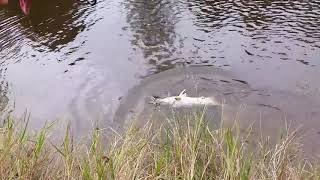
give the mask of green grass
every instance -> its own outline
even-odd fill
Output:
[[[100,179],[188,179],[231,179],[240,180],[263,179],[320,179],[318,167],[304,159],[300,149],[299,140],[296,131],[291,132],[287,131],[277,142],[271,143],[268,139],[258,138],[252,135],[249,127],[246,134],[239,130],[239,126],[229,127],[211,128],[204,119],[203,113],[196,113],[192,116],[170,119],[160,126],[156,126],[150,121],[142,127],[129,126],[122,134],[115,133],[106,140],[103,136],[105,130],[93,129],[89,144],[74,141],[70,132],[70,126],[66,128],[65,135],[60,143],[51,143],[49,136],[52,132],[53,124],[49,124],[36,133],[31,133],[27,130],[29,119],[17,122],[9,118],[0,129],[0,179],[82,179],[87,180]]]

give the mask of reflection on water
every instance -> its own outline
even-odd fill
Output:
[[[141,82],[141,77],[148,77],[166,70],[184,66],[215,66],[233,73],[238,83],[245,82],[253,89],[268,89],[300,95],[286,97],[297,97],[306,96],[304,104],[308,104],[307,98],[320,102],[320,82],[318,78],[320,71],[320,33],[319,28],[320,2],[316,0],[304,1],[267,1],[255,0],[251,1],[237,0],[232,1],[186,0],[100,0],[96,6],[90,6],[86,0],[52,1],[35,2],[30,16],[26,17],[19,13],[5,8],[0,9],[0,52],[2,76],[1,81],[2,102],[16,102],[18,112],[24,111],[26,107],[36,115],[39,122],[65,115],[76,122],[80,129],[88,127],[88,119],[95,119],[98,113],[105,126],[110,125],[120,103],[133,86]],[[170,76],[158,83],[170,87]],[[287,101],[284,94],[277,104]],[[278,107],[271,103],[261,107]],[[308,125],[317,124],[314,120],[310,120]],[[297,111],[299,104],[290,110]],[[310,109],[318,109],[311,105]]]
[[[28,18],[29,22],[28,26],[32,26],[32,30],[38,37],[30,36],[30,38],[34,38],[41,37],[40,43],[47,46],[51,50],[58,50],[62,46],[74,40],[76,36],[84,30],[87,26],[83,19],[85,18],[87,9],[83,9],[83,2],[75,1],[49,1],[45,3],[33,3],[33,10]],[[32,39],[32,41],[37,41],[37,39]]]
[[[7,110],[8,111],[10,112],[11,108],[10,110],[9,107],[7,107],[9,104],[9,99],[8,95],[9,91],[8,92],[9,83],[4,80],[5,78],[5,70],[1,70],[0,72],[0,76],[2,80],[0,82],[0,112],[2,112],[1,115],[5,114]]]
[[[173,62],[169,60],[178,50],[176,42],[177,38],[175,27],[178,20],[178,16],[179,10],[176,5],[179,2],[168,0],[130,0],[125,2],[125,8],[128,9],[127,16],[127,20],[130,30],[133,34],[133,38],[131,41],[133,48],[139,48],[143,53],[145,59],[151,66],[151,71],[158,72],[169,69],[174,67]]]
[[[28,56],[28,53],[24,48],[27,44],[31,46],[32,50],[36,50],[40,53],[44,53],[52,51],[59,51],[69,43],[75,40],[76,36],[85,30],[89,30],[89,27],[95,23],[95,22],[86,21],[88,16],[94,9],[86,0],[80,1],[34,1],[32,5],[31,15],[27,17],[22,14],[10,9],[0,11],[0,24],[1,28],[0,39],[1,51],[0,56],[2,60],[7,59],[14,59],[18,61],[20,60],[21,56]],[[69,51],[65,54],[73,53],[81,44],[76,47],[69,47]],[[30,55],[35,59],[35,53]]]
[[[234,31],[241,36],[231,40],[240,43],[240,48],[244,49],[242,54],[239,54],[243,61],[252,62],[259,60],[291,60],[300,62],[305,65],[314,64],[319,62],[315,62],[319,56],[320,38],[320,33],[318,30],[320,26],[319,16],[320,12],[320,1],[247,1],[238,0],[234,1],[189,1],[188,8],[195,16],[194,24],[202,31],[206,33],[204,40],[218,39],[219,43],[214,45],[222,46],[229,43],[224,41],[231,41],[230,37]],[[227,57],[225,52],[222,47],[218,47],[215,57]],[[204,48],[211,50],[215,48],[209,44],[205,44],[209,46]],[[222,36],[216,37],[217,34]]]

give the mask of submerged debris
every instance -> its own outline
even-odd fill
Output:
[[[212,98],[210,97],[188,97],[186,93],[186,90],[183,90],[178,96],[174,96],[163,98],[154,98],[153,96],[153,100],[152,103],[156,105],[169,105],[176,108],[178,107],[182,107],[201,106],[216,106],[220,104]]]

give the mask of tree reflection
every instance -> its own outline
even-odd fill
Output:
[[[137,47],[143,52],[144,58],[148,60],[148,63],[152,65],[156,69],[152,71],[158,72],[164,69],[168,69],[174,67],[174,62],[169,60],[172,56],[177,50],[175,46],[177,36],[175,32],[175,25],[178,21],[176,5],[176,2],[168,0],[131,0],[126,2],[125,6],[128,11],[127,16],[127,21],[130,25],[130,29],[133,33],[132,45]]]
[[[85,30],[85,29],[89,24],[85,23],[86,18],[92,10],[91,5],[89,5],[87,1],[69,0],[67,1],[63,0],[59,0],[55,1],[47,0],[48,1],[35,2],[29,18],[29,22],[31,23],[34,32],[42,37],[45,37],[45,43],[52,49],[56,49],[59,45],[63,45],[73,41],[78,34]]]
[[[70,0],[66,1],[62,0],[53,1],[49,0],[44,1],[42,0],[34,0],[32,6],[31,13],[27,18],[17,11],[5,9],[7,10],[0,10],[0,25],[2,26],[0,36],[1,49],[12,48],[22,40],[20,39],[28,38],[37,43],[32,45],[39,46],[45,46],[52,51],[56,51],[64,45],[74,40],[78,34],[85,30],[85,28],[91,25],[90,22],[86,22],[86,18],[94,8],[85,0],[80,1],[76,0]],[[19,45],[16,50],[20,49]]]
[[[313,42],[312,38],[320,38],[318,28],[320,25],[318,18],[320,14],[320,2],[315,0],[311,1],[284,1],[274,0],[264,1],[256,0],[252,1],[240,0],[231,1],[217,0],[213,1],[201,0],[189,0],[187,2],[189,10],[195,15],[196,19],[194,23],[201,28],[202,31],[209,33],[218,30],[223,27],[228,27],[235,31],[239,31],[240,33],[251,32],[255,33],[259,30],[270,30],[274,33],[281,35],[285,33],[287,37],[297,40],[307,42]],[[304,37],[296,37],[302,33]]]

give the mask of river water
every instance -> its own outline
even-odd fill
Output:
[[[67,119],[73,122],[79,131],[88,128],[92,122],[97,120],[104,125],[111,126],[118,123],[114,118],[115,114],[127,113],[118,107],[131,108],[122,104],[139,104],[137,97],[133,103],[126,97],[131,96],[132,89],[144,91],[145,80],[174,69],[194,66],[207,67],[206,72],[214,71],[210,66],[230,73],[237,82],[248,85],[251,92],[261,92],[254,95],[246,96],[247,102],[258,105],[251,111],[260,112],[259,107],[273,110],[281,110],[282,114],[289,114],[283,118],[291,118],[314,131],[309,143],[314,145],[320,131],[320,80],[320,0],[294,0],[288,1],[270,0],[266,1],[258,0],[249,1],[241,0],[226,1],[214,0],[100,0],[93,6],[84,0],[49,1],[34,2],[30,16],[24,16],[19,11],[4,7],[0,8],[0,30],[1,110],[7,112],[13,111],[14,115],[20,115],[26,110],[32,113],[32,126],[36,128],[43,126],[46,121],[54,119]],[[172,85],[182,82],[169,81],[178,74],[161,75],[160,83],[153,82],[154,86],[149,94],[169,92]],[[215,86],[214,83],[206,86],[211,77],[200,77],[203,88]],[[187,85],[180,84],[174,91],[175,94],[184,87],[192,91],[192,81]],[[279,118],[268,117],[264,120],[270,122],[268,127],[274,127]],[[243,86],[233,85],[226,88],[220,88],[220,92],[238,88]],[[202,90],[203,94],[213,95],[217,89],[208,88],[212,91]],[[242,96],[236,96],[240,102]]]

